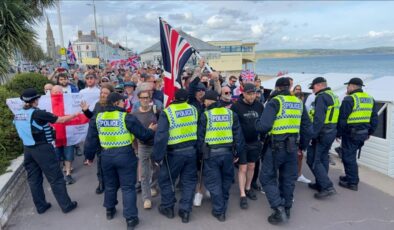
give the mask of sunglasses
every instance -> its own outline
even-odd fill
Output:
[[[150,99],[150,97],[139,97],[139,99],[145,100]]]
[[[107,80],[102,80],[102,82],[110,82]]]
[[[205,92],[205,89],[198,89],[197,92]]]
[[[230,92],[222,92],[226,95],[230,94]]]

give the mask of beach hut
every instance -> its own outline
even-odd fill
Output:
[[[374,97],[379,109],[378,116],[379,114],[379,124],[376,131],[365,144],[362,149],[361,156],[359,163],[394,178],[394,95],[393,90],[394,80],[394,76],[387,76],[369,80],[364,83],[366,86],[364,91]]]

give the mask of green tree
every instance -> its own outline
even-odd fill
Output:
[[[31,53],[31,49],[37,50],[38,45],[37,38],[37,34],[33,27],[42,17],[44,13],[44,9],[52,6],[55,4],[55,0],[1,0],[0,3],[0,78],[3,79],[9,68],[10,64],[10,59],[12,58],[16,51],[20,51],[22,55],[35,62],[37,58],[43,58],[39,51]]]

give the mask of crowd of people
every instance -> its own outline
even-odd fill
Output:
[[[181,190],[178,213],[183,223],[188,223],[193,206],[200,206],[203,196],[211,197],[212,215],[220,221],[225,221],[230,189],[234,183],[238,183],[240,209],[248,209],[248,202],[258,200],[257,192],[265,193],[273,212],[267,219],[272,225],[288,221],[294,200],[293,195],[296,180],[307,183],[310,188],[316,190],[315,199],[323,199],[335,195],[336,191],[329,175],[329,150],[335,139],[342,139],[342,159],[346,175],[339,178],[339,186],[357,191],[359,182],[356,156],[357,152],[377,127],[377,113],[373,98],[362,90],[363,82],[358,78],[351,79],[347,84],[347,97],[341,102],[328,86],[327,80],[321,77],[315,78],[309,86],[315,99],[311,106],[306,108],[304,95],[300,85],[293,86],[293,80],[288,77],[279,77],[272,92],[265,91],[258,76],[223,76],[218,72],[206,71],[203,58],[197,68],[184,70],[181,77],[183,88],[176,91],[174,100],[168,107],[164,107],[163,80],[163,69],[150,67],[137,69],[121,68],[91,68],[82,73],[81,69],[69,70],[58,68],[51,74],[41,72],[54,82],[44,86],[46,94],[76,93],[85,94],[97,94],[99,100],[92,111],[86,102],[81,102],[81,110],[90,121],[86,140],[78,145],[68,146],[51,144],[56,137],[51,134],[52,126],[47,124],[63,123],[73,119],[77,114],[60,117],[37,109],[39,95],[32,89],[28,89],[20,96],[26,105],[15,117],[15,124],[25,147],[25,165],[34,202],[38,213],[42,214],[52,205],[45,200],[42,184],[42,172],[46,175],[56,198],[65,213],[77,208],[77,203],[69,198],[65,184],[72,184],[76,182],[72,175],[74,155],[85,156],[84,164],[90,166],[96,158],[98,183],[95,193],[100,194],[104,192],[104,204],[107,220],[115,217],[117,202],[117,190],[121,189],[123,197],[123,213],[128,229],[133,229],[139,222],[136,200],[140,191],[144,209],[152,209],[152,197],[160,195],[159,213],[169,218],[175,218],[174,209],[176,202],[176,190]],[[314,184],[302,174],[302,159],[306,153],[307,163],[315,178]],[[64,180],[62,175],[59,162],[63,168]],[[233,169],[237,168],[237,181]],[[48,152],[56,152],[56,157]]]

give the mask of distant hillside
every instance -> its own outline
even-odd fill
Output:
[[[294,57],[317,56],[324,56],[347,55],[354,55],[377,54],[394,54],[394,47],[371,47],[373,48],[357,49],[294,49],[272,50],[264,50],[256,51],[256,55],[257,59],[266,58],[285,58]]]

